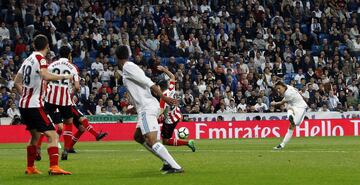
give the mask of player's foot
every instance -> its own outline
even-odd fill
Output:
[[[75,148],[72,148],[66,151],[69,153],[78,153],[73,149]]]
[[[294,118],[291,114],[289,117],[290,124],[293,126],[295,126]]]
[[[193,152],[197,151],[196,150],[194,142],[194,140],[189,140],[189,141],[187,145],[192,151]]]
[[[166,171],[171,169],[172,168],[171,165],[167,164],[164,164],[162,168],[161,167],[160,171]]]
[[[29,175],[38,174],[42,174],[42,172],[41,172],[34,166],[32,167],[27,167],[25,173],[25,174]]]
[[[67,150],[65,150],[62,152],[61,159],[62,160],[67,160],[68,158],[68,154]]]
[[[278,145],[272,149],[276,150],[280,150],[284,148],[284,147],[279,144],[280,145]]]
[[[180,173],[184,173],[184,171],[181,167],[180,169],[170,168],[170,169],[163,172],[163,174],[169,174]]]
[[[73,173],[64,170],[62,169],[58,166],[53,166],[49,168],[48,174],[51,175],[70,175]]]
[[[96,135],[96,140],[99,141],[108,135],[108,133],[104,132],[101,131],[98,135],[97,137]]]

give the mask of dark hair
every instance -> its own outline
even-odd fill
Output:
[[[71,49],[67,46],[62,46],[59,51],[59,54],[60,58],[68,58],[69,54],[71,53]]]
[[[280,81],[276,82],[275,86],[281,85],[280,86],[286,87],[286,84],[284,82]]]
[[[115,52],[118,59],[121,60],[127,60],[129,57],[129,50],[127,46],[125,45],[121,45],[117,47],[116,52]]]
[[[34,47],[36,51],[40,51],[46,49],[46,48],[48,44],[48,40],[46,36],[42,34],[37,35],[34,39],[33,44],[34,42]]]

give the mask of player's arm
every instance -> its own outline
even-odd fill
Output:
[[[162,66],[157,66],[157,68],[158,70],[163,72],[167,74],[170,78],[170,82],[171,81],[175,82],[176,79],[174,74],[173,74],[166,68]]]
[[[78,74],[75,74],[73,77],[75,90],[78,91],[80,90],[80,81],[79,83],[80,80],[80,76],[79,78]]]
[[[70,79],[74,76],[73,75],[69,74],[64,75],[60,75],[52,73],[51,73],[46,69],[48,68],[41,68],[40,73],[39,73],[42,78],[47,81],[54,81],[66,79]]]
[[[287,102],[284,97],[282,100],[278,102],[272,101],[271,104],[272,106],[276,106],[285,104]]]
[[[21,73],[17,73],[17,75],[15,77],[14,81],[14,85],[19,94],[23,93],[22,92],[22,75]]]
[[[163,94],[158,86],[154,84],[154,86],[153,84],[150,88],[153,93],[162,100],[166,103],[168,103],[170,105],[175,105],[177,102],[177,100],[163,95]]]

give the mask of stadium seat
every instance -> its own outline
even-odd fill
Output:
[[[318,56],[320,53],[320,46],[318,45],[312,45],[311,52],[313,56]]]
[[[319,41],[321,44],[324,39],[328,39],[328,35],[323,33],[322,33],[318,35],[319,39]]]
[[[341,55],[344,55],[344,52],[347,48],[347,46],[343,44],[342,43],[339,47],[339,51]]]
[[[77,66],[80,71],[83,69],[84,69],[85,66],[84,65],[83,61],[80,57],[76,57],[74,58],[73,59],[73,64]]]
[[[305,24],[301,24],[301,27],[300,28],[302,33],[309,34],[309,30],[307,25]]]

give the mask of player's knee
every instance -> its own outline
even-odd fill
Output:
[[[134,140],[139,143],[142,144],[145,142],[145,141],[142,135],[136,132],[134,135]]]

